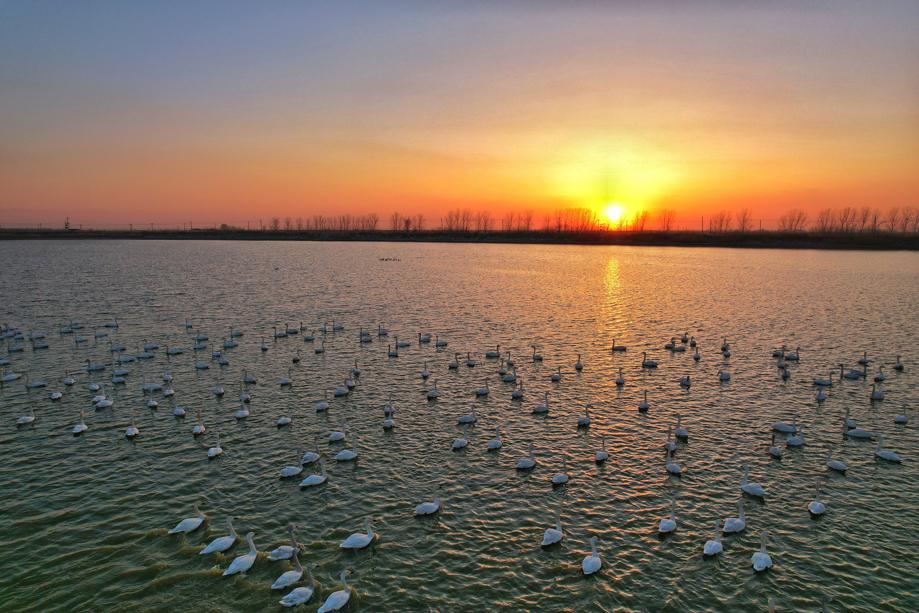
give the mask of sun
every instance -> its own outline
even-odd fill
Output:
[[[607,220],[612,224],[618,224],[623,215],[624,209],[622,203],[614,202],[607,205],[604,210]]]

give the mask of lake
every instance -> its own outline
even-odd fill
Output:
[[[0,496],[0,610],[256,610],[279,608],[270,583],[291,566],[266,560],[267,552],[287,542],[286,525],[295,522],[302,562],[314,563],[319,589],[305,609],[315,611],[349,568],[353,611],[643,611],[766,610],[771,595],[778,611],[818,610],[829,596],[828,610],[911,611],[917,607],[919,552],[919,415],[898,426],[893,417],[918,406],[919,258],[915,253],[456,244],[156,241],[0,241],[0,319],[25,335],[0,344],[3,371],[23,374],[0,389]],[[701,553],[718,520],[737,515],[743,464],[767,491],[764,500],[744,497],[747,531],[723,537],[724,553],[708,560]],[[220,573],[247,548],[243,541],[224,554],[197,555],[212,538],[225,534],[228,515],[241,536],[250,531],[261,554],[248,574],[225,578]],[[317,444],[329,479],[319,488],[299,489],[299,478],[279,480],[278,472]],[[902,465],[875,459],[875,443],[842,436],[846,410],[860,427],[884,436],[884,447],[900,453]],[[771,456],[772,424],[796,416],[807,443]],[[486,352],[498,345],[513,358],[525,397],[516,401]],[[668,476],[664,446],[678,413],[689,434],[673,454],[683,476]],[[342,552],[338,543],[361,528],[369,516],[378,540],[364,551]],[[159,344],[151,359],[125,363],[126,383],[112,386],[113,358],[140,353],[145,342]],[[184,536],[166,534],[198,504],[209,524]],[[146,408],[141,382],[160,382],[168,370],[174,397],[152,394],[160,407]],[[234,419],[243,372],[255,376],[247,420]],[[766,529],[772,569],[756,574],[750,564]],[[772,352],[783,345],[801,352],[783,380]],[[595,535],[604,567],[588,578],[580,571]],[[701,359],[663,347],[685,333],[697,340]],[[102,382],[114,406],[94,411],[87,383]],[[868,379],[838,381],[840,363],[853,370],[866,350]],[[558,512],[565,538],[551,549],[539,545]],[[436,517],[413,518],[414,507],[439,495],[443,507]],[[662,539],[657,527],[674,499],[678,529]],[[243,332],[221,366],[212,358],[232,329]],[[356,361],[361,372],[350,395],[332,397]],[[870,401],[872,379],[883,364],[885,400]],[[358,461],[337,464],[332,456],[357,440]],[[814,520],[807,509],[818,487],[828,512]],[[514,470],[532,442],[537,465],[531,472]],[[819,404],[813,378],[837,376]],[[383,407],[391,400],[396,409],[393,430],[383,431]],[[826,470],[827,453],[849,465],[845,476]],[[330,444],[325,439],[347,419],[347,443]],[[555,489],[549,480],[564,464],[570,481]],[[611,458],[601,465],[593,461],[603,436]],[[88,429],[81,437],[70,434],[83,408]],[[29,332],[44,332],[47,349],[32,349]],[[475,407],[477,423],[469,428],[456,424]],[[25,375],[48,382],[46,388],[26,389]],[[223,456],[207,460],[219,430]],[[135,409],[139,437],[124,437]],[[503,448],[485,450],[500,425]],[[641,368],[642,351],[660,363],[657,369]],[[325,391],[330,395],[327,413],[313,410]],[[208,335],[207,348],[193,352],[197,333]],[[86,373],[86,361],[105,363],[105,371]],[[192,436],[198,410],[207,434]],[[453,452],[451,442],[465,434],[468,448]],[[449,342],[418,344],[419,332]],[[287,324],[304,332],[274,339]],[[590,403],[590,428],[576,427]],[[372,343],[358,343],[359,328],[370,330]],[[534,416],[547,391],[550,411]],[[411,343],[389,358],[397,338]],[[211,392],[217,382],[227,387],[222,399]],[[34,424],[16,427],[32,408]],[[176,405],[188,409],[185,419],[172,416]],[[439,399],[425,399],[436,379]],[[646,391],[649,411],[636,410]],[[473,395],[488,380],[488,396]],[[61,335],[72,321],[84,326]],[[459,352],[459,369],[447,368]],[[726,337],[731,355],[719,351]],[[185,352],[168,356],[166,345]],[[893,369],[898,354],[906,368]]]

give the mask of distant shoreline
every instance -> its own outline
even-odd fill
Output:
[[[166,230],[142,230],[24,229],[0,228],[0,240],[43,240],[54,239],[75,240],[98,239],[163,240],[314,241],[415,242],[583,245],[656,246],[805,249],[881,250],[919,250],[919,235],[891,233],[828,233],[767,231],[710,233],[678,231],[598,231],[576,232],[539,231],[519,232],[463,232],[434,230],[405,232],[384,230],[368,231],[308,231],[221,229]]]

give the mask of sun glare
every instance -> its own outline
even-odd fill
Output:
[[[610,203],[605,207],[604,212],[607,219],[610,224],[618,224],[623,215],[624,209],[623,205],[619,203]]]

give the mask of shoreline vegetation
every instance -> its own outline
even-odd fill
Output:
[[[0,240],[95,239],[166,240],[311,241],[422,242],[461,243],[546,244],[759,248],[880,250],[919,250],[919,234],[886,232],[834,232],[765,230],[708,232],[675,230],[616,230],[604,229],[560,231],[554,230],[436,230],[336,229],[311,230],[283,229],[247,229],[223,226],[216,228],[172,229],[96,229],[0,228]]]

